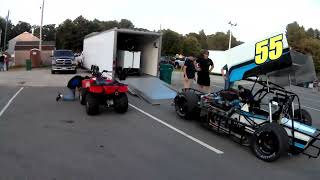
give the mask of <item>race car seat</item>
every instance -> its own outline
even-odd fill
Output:
[[[221,91],[220,92],[220,96],[224,99],[229,101],[233,101],[234,100],[239,99],[239,97],[238,93],[234,90],[223,90]]]

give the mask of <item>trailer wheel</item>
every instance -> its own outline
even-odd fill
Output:
[[[114,107],[115,111],[119,113],[123,113],[127,112],[128,108],[128,99],[126,94],[124,93],[122,93],[114,97]]]
[[[79,96],[79,100],[81,105],[86,105],[86,99],[87,89],[81,88],[80,91]]]
[[[294,120],[301,123],[305,124],[309,126],[312,126],[312,118],[310,114],[307,110],[303,109],[300,109],[300,112],[299,109],[296,109],[294,112]],[[302,120],[301,118],[302,116]]]
[[[176,96],[174,100],[175,104],[175,110],[179,117],[184,118],[184,119],[189,120],[193,118],[199,118],[200,116],[200,108],[198,107],[199,97],[194,92],[186,90],[186,91],[181,92]]]
[[[99,99],[93,95],[89,93],[86,96],[86,111],[88,115],[97,115],[99,112]]]
[[[280,156],[288,151],[289,147],[289,138],[284,128],[281,126],[277,124],[273,123],[269,123],[264,125],[255,131],[255,132],[252,138],[251,144],[251,148],[254,154],[260,159],[267,162],[271,162],[277,160]]]

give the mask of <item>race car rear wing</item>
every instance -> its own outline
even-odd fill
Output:
[[[287,41],[285,33],[278,33],[267,38],[261,39],[255,42],[249,43],[245,43],[229,50],[225,53],[227,54],[229,71],[228,74],[230,83],[244,79],[250,77],[256,77],[260,75],[263,75],[279,70],[292,66],[292,61],[290,53],[290,49]]]

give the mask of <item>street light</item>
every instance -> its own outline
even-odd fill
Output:
[[[231,21],[227,24],[230,24],[230,28],[229,32],[230,30],[229,35],[230,33],[229,42],[229,50],[231,48],[231,44],[232,32],[231,30],[233,26],[237,26],[237,23],[234,23],[234,25]]]
[[[43,19],[44,5],[44,0],[43,1],[41,9],[42,10],[41,13],[41,18],[40,31],[40,35],[39,50],[41,53],[42,49],[42,33]]]
[[[7,50],[6,49],[6,43],[7,33],[8,23],[10,12],[8,9],[8,13],[6,19],[5,31],[4,38],[4,42],[3,51]]]

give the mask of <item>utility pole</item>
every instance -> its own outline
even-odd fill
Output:
[[[0,28],[0,52],[1,50],[1,42],[2,38],[1,40],[2,34],[2,28]]]
[[[44,6],[44,0],[43,1],[41,9],[41,18],[40,31],[40,35],[39,50],[41,54],[42,48],[42,32],[43,20]]]
[[[231,21],[227,24],[230,24],[230,28],[229,33],[230,34],[229,41],[229,50],[231,48],[231,44],[232,34],[232,28],[233,26],[237,26],[237,25],[235,22],[234,25]]]
[[[3,51],[7,50],[6,49],[6,40],[7,36],[6,38],[7,34],[7,29],[9,17],[10,11],[9,9],[8,12],[6,19],[5,33],[4,36],[4,42]]]

